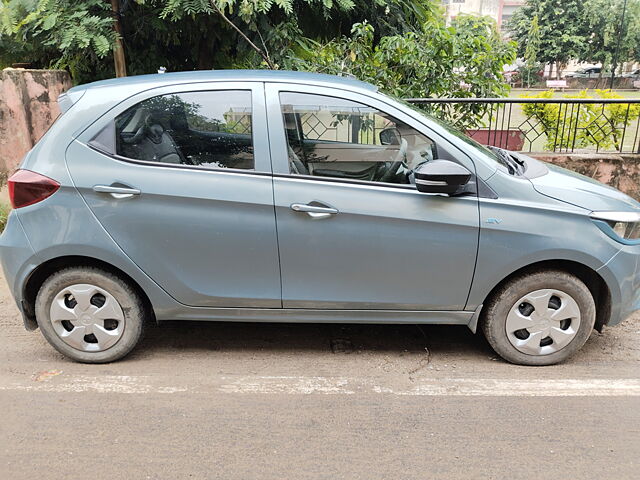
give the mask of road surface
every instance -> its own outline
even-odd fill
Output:
[[[12,479],[284,479],[573,479],[638,479],[640,464],[640,315],[600,334],[595,331],[585,348],[571,361],[560,366],[531,368],[508,365],[496,357],[483,339],[462,327],[400,325],[396,326],[172,323],[150,328],[142,345],[125,360],[110,365],[82,365],[69,362],[47,345],[39,332],[25,332],[3,278],[0,281],[0,478]]]

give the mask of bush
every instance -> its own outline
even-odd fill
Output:
[[[624,129],[640,116],[640,105],[614,104],[596,104],[583,104],[573,110],[569,105],[542,103],[528,103],[522,105],[523,111],[527,117],[535,118],[540,124],[547,138],[547,142],[545,146],[546,150],[584,148],[591,146],[596,146],[601,149],[610,149],[621,150],[622,136]],[[562,95],[568,99],[623,99],[623,97],[608,90],[595,90],[596,98],[588,90],[584,90],[575,95]],[[551,99],[553,95],[553,89],[534,95],[524,95],[520,98],[530,98]]]
[[[528,88],[543,83],[543,68],[540,64],[535,64],[531,65],[525,64],[521,66],[517,69],[517,73],[514,79],[514,83],[523,87]]]
[[[297,47],[273,55],[278,64],[286,69],[308,71],[351,76],[378,86],[385,93],[401,98],[440,97],[501,97],[509,93],[509,86],[504,82],[503,66],[515,61],[515,44],[501,39],[494,21],[488,18],[463,15],[456,19],[452,27],[446,27],[441,17],[434,18],[419,31],[377,37],[374,27],[367,22],[355,23],[349,36],[341,36],[324,43],[306,38],[298,38]],[[421,105],[422,109],[452,123],[462,129],[481,124],[486,112],[486,105],[470,103],[459,103],[450,106],[436,105]]]
[[[9,205],[3,204],[0,203],[0,233],[4,230],[7,220],[9,213],[11,209]]]

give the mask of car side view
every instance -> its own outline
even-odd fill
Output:
[[[0,257],[6,278],[29,330],[38,328],[55,349],[78,362],[105,363],[125,357],[140,340],[146,321],[187,320],[274,322],[427,323],[467,325],[473,332],[480,328],[495,351],[511,363],[545,366],[565,360],[582,347],[594,328],[616,325],[640,307],[640,204],[622,193],[590,179],[514,152],[481,146],[445,124],[377,91],[373,86],[352,79],[308,73],[232,70],[151,75],[104,81],[74,87],[59,98],[62,114],[8,180],[13,210],[0,240]]]
[[[601,76],[603,72],[601,67],[594,66],[586,68],[580,68],[573,72],[567,73],[564,78],[597,78]]]

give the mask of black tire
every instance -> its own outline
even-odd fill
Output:
[[[144,305],[140,297],[128,283],[116,275],[94,267],[71,267],[52,274],[42,285],[36,297],[35,308],[37,323],[47,341],[58,351],[67,357],[75,361],[85,363],[106,363],[118,360],[127,355],[139,342],[143,336],[146,313]],[[88,284],[96,286],[112,295],[121,307],[125,322],[122,334],[115,344],[102,351],[88,352],[74,348],[63,341],[54,328],[50,318],[50,311],[53,300],[63,289],[78,284]]]
[[[481,327],[486,338],[496,353],[509,362],[516,364],[530,366],[541,366],[557,364],[566,360],[581,348],[589,337],[594,327],[596,314],[595,303],[590,291],[580,279],[563,271],[545,270],[530,273],[513,278],[493,294],[485,306],[481,320]],[[509,339],[506,326],[508,314],[517,301],[531,292],[544,289],[557,289],[571,296],[578,306],[580,313],[580,323],[574,337],[567,345],[552,353],[541,355],[523,353],[514,346]]]

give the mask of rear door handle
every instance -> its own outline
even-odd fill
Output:
[[[141,190],[129,187],[121,187],[102,185],[97,185],[93,187],[93,191],[100,193],[104,193],[111,194],[111,196],[118,199],[127,198],[134,196],[141,195]]]
[[[332,207],[315,205],[294,203],[290,207],[293,211],[298,212],[303,212],[308,214],[312,218],[317,219],[321,219],[328,218],[339,213],[339,211]]]

